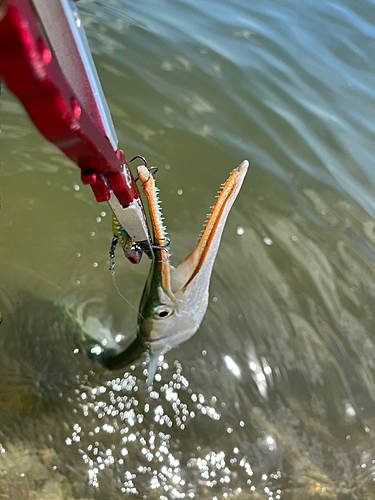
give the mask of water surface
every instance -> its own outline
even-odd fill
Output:
[[[4,89],[1,98],[1,129],[0,310],[2,314],[0,360],[0,494],[16,499],[200,498],[365,500],[374,498],[375,365],[374,322],[375,275],[374,120],[375,28],[372,1],[184,1],[142,2],[81,0],[78,5],[119,138],[128,159],[139,153],[159,169],[157,176],[175,265],[192,250],[219,186],[245,157],[252,165],[229,218],[213,273],[209,309],[197,335],[166,356],[157,373],[153,393],[146,392],[147,357],[125,371],[107,372],[76,349],[82,327],[102,338],[117,338],[125,343],[135,334],[138,304],[149,266],[146,258],[136,267],[117,254],[116,281],[131,305],[118,296],[108,271],[108,252],[111,236],[109,208],[95,202],[89,188],[80,185],[78,169],[39,135],[15,98]]]

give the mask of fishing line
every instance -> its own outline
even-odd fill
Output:
[[[112,277],[113,283],[117,292],[122,299],[134,309],[141,318],[145,320],[145,319],[141,314],[137,308],[123,295],[118,286],[116,282],[114,267],[115,267],[115,263],[114,260],[111,264],[111,266],[109,269],[111,273]]]

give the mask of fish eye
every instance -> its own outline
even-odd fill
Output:
[[[174,310],[172,308],[165,306],[160,306],[154,309],[154,317],[157,319],[163,319],[173,314]]]

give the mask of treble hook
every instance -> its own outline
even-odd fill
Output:
[[[133,158],[129,161],[131,162],[136,159],[141,159],[144,163],[149,172],[149,176],[148,178],[142,185],[146,184],[150,179],[151,178],[151,174],[155,174],[158,170],[158,167],[152,167],[148,168],[147,165],[147,160],[143,157],[139,155],[138,155]],[[139,177],[135,177],[134,180],[136,183],[139,179]]]
[[[149,175],[147,179],[147,180],[142,183],[142,186],[149,182],[150,178],[151,180],[151,175],[156,173],[158,171],[158,167],[150,167],[152,168],[148,168]],[[139,179],[138,177],[137,180]]]
[[[170,239],[168,238],[161,238],[167,242],[163,245],[158,245],[152,244],[152,248],[156,249],[165,250],[169,252],[168,246],[169,248],[170,244]]]
[[[167,256],[166,258],[158,261],[155,260],[155,262],[160,263],[168,262],[171,256],[171,253],[169,247],[170,243],[170,239],[168,238],[162,238],[167,242],[163,245],[158,245],[152,244],[152,248],[154,249],[158,249],[162,250],[166,252]]]
[[[109,252],[110,261],[110,265],[109,269],[112,275],[115,273],[114,268],[116,264],[115,259],[115,252],[116,246],[118,242],[118,237],[114,235],[112,240]]]
[[[147,169],[147,162],[145,158],[139,155],[138,155],[134,157],[129,161],[131,162],[138,158],[142,160],[144,163],[144,164],[146,167]]]

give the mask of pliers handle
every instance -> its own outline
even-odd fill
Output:
[[[120,224],[134,241],[150,258],[154,258],[149,231],[139,193],[123,152],[117,148],[117,139],[105,99],[103,95],[75,4],[70,0],[0,0],[0,77],[11,91],[18,97],[40,132],[70,158],[81,170],[82,183],[90,185],[98,202],[108,201]]]

